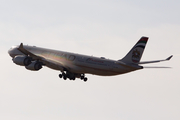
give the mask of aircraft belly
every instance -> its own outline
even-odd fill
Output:
[[[86,72],[92,74],[96,75],[105,76],[109,76],[118,75],[119,73],[118,72],[110,71],[100,70],[92,69]]]
[[[83,65],[79,65],[77,66],[81,69],[78,70],[81,70],[81,73],[87,73],[97,75],[105,76],[118,75],[119,73],[119,72],[111,70],[108,68],[104,68],[97,66],[91,66]]]
[[[55,70],[63,71],[63,67],[59,65],[51,63],[46,64],[47,67]]]
[[[122,66],[118,68],[112,68],[114,67],[110,68],[109,67],[107,68],[103,68],[105,69],[99,68],[87,68],[87,73],[98,75],[105,76],[109,76],[118,75],[126,73],[137,70],[138,69],[130,68],[123,67]]]

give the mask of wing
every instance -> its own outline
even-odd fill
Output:
[[[46,66],[51,68],[54,69],[62,71],[64,71],[64,69],[69,69],[67,67],[63,66],[63,64],[59,62],[54,61],[40,56],[34,54],[27,50],[23,47],[23,43],[21,43],[18,49],[20,51],[24,54],[30,57],[34,60],[37,60],[43,63],[43,65],[47,65]]]
[[[172,55],[166,59],[162,60],[149,61],[141,62],[137,63],[139,64],[143,64],[154,63],[165,61],[171,60],[170,59],[174,56]]]
[[[32,53],[27,50],[23,47],[23,43],[21,43],[18,49],[20,51],[24,54],[31,57],[35,60],[39,60],[43,59],[43,58]]]

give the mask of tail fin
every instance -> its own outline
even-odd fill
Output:
[[[140,39],[135,45],[123,59],[119,60],[120,61],[124,62],[125,63],[129,63],[138,64],[140,61],[144,50],[147,42],[148,41],[148,37],[141,37]]]

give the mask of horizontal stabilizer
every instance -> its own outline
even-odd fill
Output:
[[[171,60],[170,59],[174,56],[172,55],[166,59],[162,60],[149,61],[141,62],[139,62],[139,64],[143,64],[154,63],[165,61]]]
[[[171,67],[157,67],[153,66],[155,67],[151,66],[143,66],[143,68],[173,68]]]

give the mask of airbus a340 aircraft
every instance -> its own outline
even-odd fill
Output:
[[[140,62],[141,58],[147,42],[148,41],[148,37],[141,37],[140,39],[124,58],[123,58],[119,60],[114,60],[106,59],[103,57],[96,57],[77,54],[66,52],[48,49],[32,46],[23,45],[22,42],[20,45],[11,47],[12,48],[8,51],[9,55],[14,59],[12,59],[14,63],[18,65],[25,66],[26,69],[36,71],[41,70],[42,66],[46,66],[55,70],[61,71],[61,74],[59,74],[59,77],[64,79],[65,81],[68,77],[71,80],[76,80],[74,79],[79,78],[85,81],[87,81],[87,77],[85,77],[85,73],[104,76],[109,76],[122,74],[141,69],[144,67],[139,64],[153,63],[170,60],[172,56],[168,57],[167,59],[161,60],[142,62]]]

